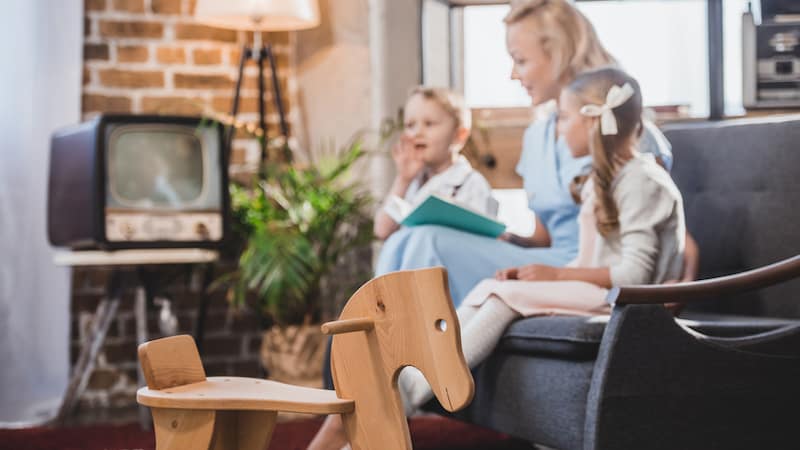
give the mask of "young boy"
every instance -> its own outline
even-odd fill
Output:
[[[404,131],[398,144],[391,150],[397,169],[397,174],[383,207],[376,214],[374,228],[375,236],[384,241],[400,228],[399,222],[403,217],[395,198],[402,198],[413,206],[433,194],[453,199],[479,212],[492,216],[496,214],[496,202],[491,196],[491,188],[483,176],[471,167],[467,159],[459,154],[469,136],[471,123],[470,112],[459,96],[448,90],[440,88],[417,87],[410,92],[404,111]]]

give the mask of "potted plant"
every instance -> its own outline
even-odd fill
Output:
[[[319,159],[316,163],[303,166],[281,162],[265,162],[256,179],[248,186],[231,184],[231,203],[235,228],[243,239],[243,247],[236,270],[217,281],[228,286],[228,299],[236,306],[251,305],[263,316],[267,326],[262,343],[262,362],[271,378],[295,384],[313,385],[319,383],[326,340],[318,327],[326,309],[332,314],[360,284],[369,279],[371,269],[368,251],[372,236],[371,195],[353,178],[352,169],[365,153],[358,141],[343,150]],[[367,254],[356,267],[363,268],[352,272],[352,266],[343,268],[341,262],[366,248]]]

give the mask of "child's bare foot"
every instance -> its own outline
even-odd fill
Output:
[[[328,415],[323,424],[309,445],[307,450],[339,450],[348,445],[348,442],[342,420],[340,415]]]

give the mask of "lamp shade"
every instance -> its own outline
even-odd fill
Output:
[[[240,29],[256,31],[286,31],[313,28],[319,24],[319,12],[317,0],[197,0],[195,12],[195,17],[200,21],[207,24],[225,28]]]

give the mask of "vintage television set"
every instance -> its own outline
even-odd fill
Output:
[[[226,219],[228,207],[226,154],[223,150],[223,128],[221,124],[192,117],[121,115],[101,115],[84,123],[56,131],[51,139],[48,199],[48,234],[51,245],[76,249],[132,249],[151,248],[214,247],[220,244],[227,233]]]

